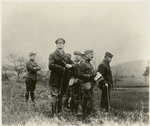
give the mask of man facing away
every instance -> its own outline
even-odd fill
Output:
[[[112,75],[110,67],[110,65],[109,65],[112,59],[113,55],[111,53],[107,52],[106,51],[104,58],[104,59],[100,64],[98,67],[97,74],[98,75],[102,76],[102,78],[100,82],[99,83],[99,88],[100,88],[102,92],[101,97],[101,108],[102,110],[105,109],[107,113],[109,110],[109,106],[110,96],[110,92],[113,82]]]
[[[50,88],[50,92],[52,97],[52,103],[51,101],[52,109],[53,116],[57,114],[59,115],[57,116],[61,116],[62,104],[62,100],[63,96],[66,92],[68,83],[69,81],[68,75],[68,71],[71,67],[72,68],[73,61],[71,59],[71,55],[64,52],[64,48],[65,40],[63,38],[59,38],[55,41],[57,49],[52,53],[49,56],[49,70],[51,71],[49,84]]]
[[[34,103],[35,102],[34,97],[34,91],[36,87],[37,79],[37,71],[41,70],[41,69],[34,60],[35,60],[36,53],[31,52],[30,55],[30,59],[26,64],[27,71],[28,73],[27,74],[25,84],[26,82],[26,90],[25,97],[26,95],[26,100],[27,102],[29,98],[29,94],[30,92],[31,99]]]

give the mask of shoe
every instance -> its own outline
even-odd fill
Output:
[[[36,103],[35,100],[31,100],[33,101],[31,102],[35,104]]]

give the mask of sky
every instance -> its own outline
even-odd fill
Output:
[[[2,58],[3,58],[10,53],[14,52],[18,54],[23,56],[28,57],[30,52],[36,52],[38,58],[47,62],[48,64],[48,58],[51,53],[55,51],[56,48],[55,41],[58,38],[63,38],[66,40],[65,49],[64,47],[65,52],[69,53],[73,56],[73,51],[79,51],[83,52],[88,49],[94,49],[95,58],[97,62],[103,60],[104,55],[106,51],[111,52],[114,56],[112,60],[112,65],[118,63],[128,62],[130,61],[148,59],[149,57],[149,2],[12,2],[3,2],[2,5]]]

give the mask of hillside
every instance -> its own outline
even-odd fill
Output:
[[[137,77],[142,77],[142,75],[145,70],[145,68],[148,64],[148,60],[137,60],[139,61],[135,61],[127,62],[119,64],[120,65],[122,66],[123,72],[122,70],[122,75],[126,75],[129,76],[133,75]],[[117,66],[116,64],[115,66],[111,66],[113,67]]]

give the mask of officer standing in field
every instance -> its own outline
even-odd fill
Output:
[[[113,55],[111,53],[107,52],[106,51],[104,58],[104,59],[98,67],[97,74],[98,75],[99,73],[100,77],[102,74],[102,78],[100,82],[99,83],[99,88],[100,88],[102,92],[101,99],[101,109],[105,109],[107,113],[109,110],[109,104],[110,96],[110,92],[113,82],[112,75],[109,63],[111,62]]]
[[[69,106],[65,106],[67,107],[66,110],[68,110],[68,108],[71,108],[71,113],[76,114],[78,114],[78,109],[79,103],[81,100],[82,94],[80,93],[82,93],[80,88],[81,86],[81,79],[79,79],[80,70],[80,66],[83,61],[85,57],[83,53],[82,55],[81,52],[77,51],[74,52],[75,57],[74,61],[74,65],[71,72],[71,77],[69,83],[68,91],[66,96],[65,103],[67,105],[71,105]]]
[[[37,79],[37,71],[41,70],[41,69],[34,60],[35,60],[36,53],[31,52],[30,55],[30,59],[26,64],[27,71],[28,73],[27,74],[25,84],[26,82],[26,91],[25,95],[26,97],[26,101],[28,101],[29,97],[29,92],[31,97],[31,98],[33,102],[35,102],[34,97],[34,91],[36,87]]]
[[[94,78],[95,74],[94,73],[94,69],[91,63],[90,62],[93,58],[93,50],[87,50],[83,53],[85,53],[86,58],[84,62],[82,64],[81,62],[80,72],[80,76],[79,76],[82,80],[82,88],[83,92],[82,105],[82,115],[83,113],[82,118],[84,122],[87,116],[88,118],[91,114],[91,111],[93,107],[93,90]]]
[[[52,97],[52,101],[51,103],[52,107],[52,111],[53,115],[58,114],[58,116],[61,116],[62,104],[62,100],[63,96],[66,92],[68,83],[69,81],[68,75],[68,71],[71,67],[72,69],[73,61],[71,59],[71,55],[64,52],[64,48],[65,40],[63,38],[59,38],[55,41],[57,49],[52,53],[49,56],[49,70],[51,71],[49,84],[50,88],[50,92]]]

